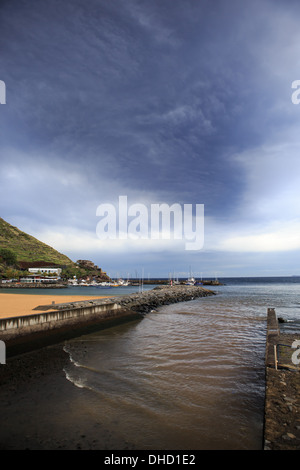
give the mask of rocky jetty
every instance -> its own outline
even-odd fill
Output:
[[[159,286],[149,291],[140,292],[140,293],[129,294],[122,297],[116,297],[114,300],[122,306],[139,313],[145,314],[163,305],[165,305],[192,300],[199,297],[204,297],[215,294],[214,292],[204,288],[201,286],[183,286],[180,285],[176,286]]]

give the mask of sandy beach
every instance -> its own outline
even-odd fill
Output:
[[[59,303],[72,302],[86,300],[95,300],[96,296],[83,296],[75,295],[77,296],[49,295],[39,295],[0,293],[0,318],[5,318],[42,313],[42,311],[37,310],[33,310],[36,306],[47,305],[52,304],[52,302]],[[108,296],[100,296],[96,298],[104,298]]]

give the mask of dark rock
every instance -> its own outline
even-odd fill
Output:
[[[142,292],[138,294],[130,294],[120,298],[115,298],[116,302],[123,306],[125,306],[136,312],[145,313],[149,312],[160,306],[179,302],[192,300],[199,297],[203,297],[216,294],[215,293],[200,286],[160,286],[148,291]]]

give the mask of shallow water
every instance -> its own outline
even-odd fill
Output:
[[[29,433],[27,416],[31,416],[33,429],[32,435],[40,437],[44,432],[49,433],[60,443],[64,437],[83,434],[96,440],[93,447],[117,450],[126,448],[143,450],[166,449],[172,450],[231,449],[262,449],[265,378],[265,343],[267,307],[275,307],[277,315],[288,321],[280,326],[288,332],[300,332],[299,279],[269,280],[234,280],[226,280],[226,285],[212,288],[218,295],[162,307],[138,320],[74,339],[64,344],[70,360],[64,370],[66,390],[60,379],[55,383],[55,376],[39,394],[42,398],[38,410],[30,399],[27,406],[15,409],[19,434],[23,435],[22,423],[27,423],[25,433]]]
[[[188,302],[162,307],[157,312],[149,314],[140,321],[116,327],[68,342],[65,347],[70,356],[70,365],[65,369],[66,376],[75,386],[88,393],[88,400],[83,404],[87,412],[121,438],[125,439],[139,449],[261,449],[262,441],[265,376],[264,368],[265,352],[266,316],[268,307],[277,307],[278,314],[286,317],[292,310],[294,322],[298,318],[297,299],[299,285],[271,284],[230,285],[214,288],[218,295]]]

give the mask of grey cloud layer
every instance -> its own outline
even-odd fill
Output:
[[[262,189],[260,167],[266,172],[272,165],[272,151],[276,159],[272,179],[272,185],[280,185],[287,205],[298,195],[294,173],[298,166],[294,152],[281,153],[281,148],[290,140],[297,142],[299,111],[290,101],[290,83],[298,78],[299,36],[297,20],[300,6],[295,2],[287,2],[191,1],[117,1],[92,0],[87,3],[80,0],[4,2],[0,10],[0,25],[3,39],[0,58],[1,76],[7,87],[7,104],[0,107],[1,148],[0,182],[7,198],[1,203],[2,216],[16,224],[21,221],[37,232],[66,227],[93,231],[97,203],[115,201],[120,194],[126,194],[136,201],[203,203],[215,230],[207,235],[210,248],[214,239],[237,230],[240,220],[240,232],[244,233],[246,218],[248,231],[254,230],[257,219],[262,226],[259,197],[265,204],[264,221],[268,230],[275,219],[267,193]],[[286,166],[283,179],[280,173],[281,157],[283,165],[290,163],[291,177]],[[299,215],[290,210],[287,223]],[[294,184],[289,193],[290,178]]]

